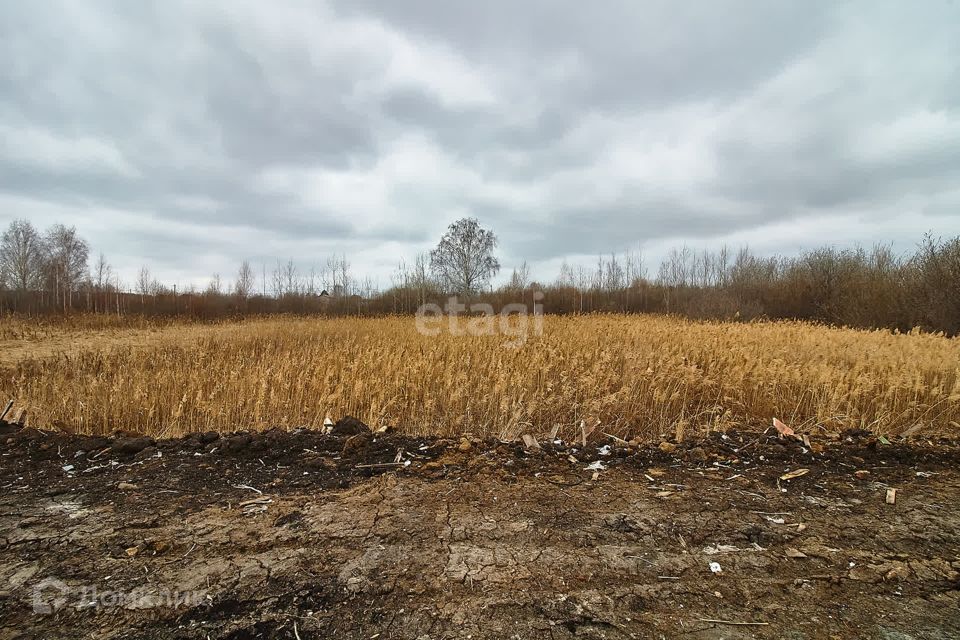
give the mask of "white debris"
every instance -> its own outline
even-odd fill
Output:
[[[66,472],[70,472],[74,470],[74,465],[70,464],[62,466],[62,470]]]
[[[604,456],[609,456],[612,452],[612,448],[608,445],[604,445],[598,449],[598,451],[599,455]]]
[[[713,555],[721,553],[728,553],[741,551],[741,549],[733,545],[717,544],[718,545],[707,546],[703,548],[702,552],[707,555]]]
[[[708,565],[712,573],[717,574],[718,574],[722,573],[722,569],[721,565],[717,562],[712,562]]]
[[[586,470],[595,471],[602,471],[608,468],[600,461],[595,461],[586,467]]]

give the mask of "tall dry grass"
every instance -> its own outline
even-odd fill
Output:
[[[828,328],[793,322],[754,324],[704,323],[659,316],[596,315],[583,317],[546,317],[541,336],[531,336],[520,348],[509,348],[507,336],[419,335],[412,318],[354,319],[262,319],[203,334],[192,343],[165,342],[152,347],[121,347],[18,362],[0,381],[0,398],[14,397],[33,425],[71,428],[86,432],[132,430],[167,436],[198,430],[320,426],[326,416],[355,415],[373,425],[388,424],[415,434],[494,434],[505,438],[526,431],[544,432],[556,424],[572,436],[581,420],[599,421],[607,433],[645,437],[735,426],[767,426],[774,415],[799,429],[860,427],[891,435],[914,427],[922,432],[960,431],[960,340],[919,333],[907,335]]]

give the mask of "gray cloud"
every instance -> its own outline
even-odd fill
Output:
[[[550,278],[558,260],[642,247],[654,258],[670,243],[750,242],[764,250],[796,250],[813,243],[891,240],[906,248],[924,232],[960,233],[960,68],[959,7],[945,0],[912,7],[894,3],[717,2],[687,7],[664,1],[607,3],[600,7],[575,2],[469,3],[339,1],[127,3],[119,2],[0,4],[0,165],[0,224],[25,215],[42,227],[56,220],[73,224],[131,280],[142,261],[163,277],[202,284],[212,270],[232,275],[241,259],[295,258],[305,265],[339,252],[386,285],[391,265],[429,247],[453,218],[474,214],[500,234],[503,265],[532,260],[537,277]]]

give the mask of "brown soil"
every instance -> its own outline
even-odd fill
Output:
[[[960,638],[960,446],[950,441],[882,444],[863,432],[813,439],[811,451],[798,442],[755,433],[721,433],[665,451],[594,442],[585,447],[546,444],[539,452],[492,441],[414,439],[389,435],[324,435],[311,431],[196,436],[159,442],[129,436],[94,438],[9,429],[0,439],[0,638],[575,638]],[[886,504],[887,488],[898,488],[895,504]],[[779,479],[798,468],[810,471],[792,479]],[[596,472],[585,468],[596,460],[605,468]]]

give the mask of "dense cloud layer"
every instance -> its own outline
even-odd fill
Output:
[[[243,257],[258,263],[291,257],[306,265],[346,252],[356,271],[371,273],[385,286],[396,263],[430,247],[451,220],[472,214],[500,234],[502,263],[508,268],[527,258],[540,278],[552,278],[563,256],[574,262],[604,252],[644,249],[650,264],[670,245],[749,244],[760,252],[794,252],[809,245],[890,242],[907,251],[923,233],[960,234],[960,5],[946,0],[914,5],[895,3],[713,2],[687,6],[664,2],[415,2],[116,2],[0,4],[0,224],[25,216],[41,227],[58,220],[73,225],[110,258],[129,283],[142,262],[170,282],[202,284],[214,270],[231,277]]]

